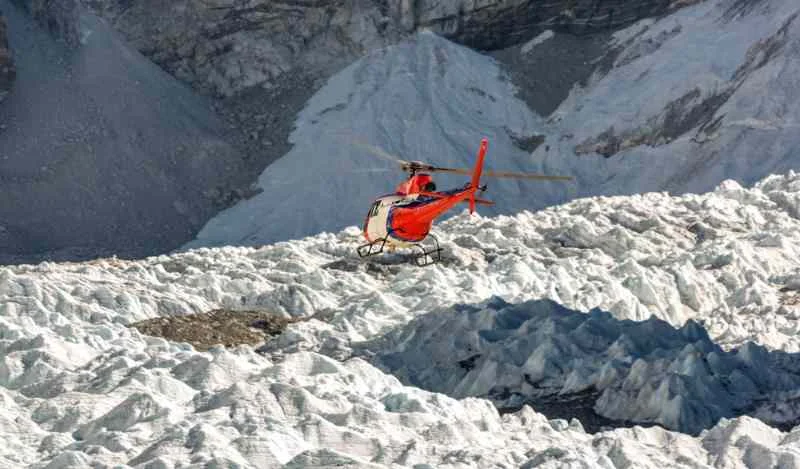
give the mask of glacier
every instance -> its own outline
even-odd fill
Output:
[[[443,263],[420,270],[399,253],[365,263],[353,254],[360,235],[357,227],[261,247],[204,248],[139,260],[103,259],[81,263],[50,263],[0,267],[0,430],[2,467],[252,467],[610,467],[796,467],[800,462],[800,427],[781,430],[766,424],[797,413],[796,360],[782,360],[798,352],[800,174],[769,176],[748,189],[728,180],[710,193],[674,197],[664,193],[587,198],[539,211],[494,217],[459,214],[435,228],[447,253]],[[562,360],[549,349],[542,376],[568,392],[603,383],[601,357],[616,354],[621,364],[608,380],[608,396],[594,404],[600,414],[692,430],[695,436],[659,427],[640,426],[589,431],[576,419],[549,418],[524,401],[516,412],[500,412],[490,399],[469,396],[466,387],[481,385],[481,379],[465,380],[462,389],[440,387],[436,393],[413,386],[381,356],[403,357],[402,347],[420,343],[431,362],[453,365],[467,357],[457,341],[468,342],[478,327],[491,330],[480,350],[505,368],[507,385],[520,376],[510,358],[527,358],[523,344],[549,332],[551,343],[575,342],[575,332],[533,306],[548,300],[570,320],[603,326],[582,328],[581,346],[599,348],[604,354],[565,353]],[[190,345],[142,335],[127,325],[142,319],[207,311],[216,308],[263,309],[303,319],[256,350],[244,346],[196,351]],[[735,385],[680,386],[673,384],[700,376],[702,357],[711,363],[709,377],[735,381]],[[606,348],[607,328],[623,321],[637,341]],[[762,399],[749,415],[714,414],[712,409],[745,402],[747,395]],[[439,320],[453,342],[431,343],[431,320]],[[644,390],[663,388],[669,399],[657,399],[649,392],[628,392],[640,382]],[[492,360],[477,358],[472,369],[486,374]],[[562,375],[551,372],[553,364],[572,367]],[[775,387],[774,393],[762,392],[763,382]],[[647,420],[645,412],[669,418]],[[446,365],[439,376],[448,381]]]

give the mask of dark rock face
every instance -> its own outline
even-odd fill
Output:
[[[0,101],[2,101],[12,86],[16,76],[14,65],[8,45],[7,36],[7,28],[5,20],[0,12]]]
[[[607,46],[610,34],[601,33],[583,36],[557,32],[552,34],[541,47],[532,47],[527,43],[490,52],[490,55],[505,65],[512,81],[518,88],[518,95],[533,110],[542,116],[547,116],[557,109],[576,83],[584,85],[594,72],[604,64],[603,59],[613,53]]]
[[[158,0],[83,0],[84,4],[109,21],[138,49],[176,77],[201,89],[223,96],[231,96],[256,85],[272,89],[301,69],[306,74],[326,77],[371,49],[397,41],[407,34],[423,29],[430,30],[474,48],[489,50],[504,48],[528,39],[547,29],[575,34],[583,34],[615,29],[642,18],[665,13],[674,2],[667,0],[515,0],[478,2],[461,0],[383,0],[379,2],[364,0],[256,0],[247,2],[239,0],[178,0],[166,3]]]
[[[292,78],[296,69],[308,74],[329,75],[371,49],[384,44],[385,38],[400,37],[392,32],[391,20],[386,17],[377,3],[365,0],[320,0],[308,1],[286,0],[281,1],[265,0],[246,1],[234,0],[179,0],[168,2],[157,0],[130,1],[126,0],[84,0],[86,6],[106,19],[143,53],[176,77],[202,90],[221,96],[230,96],[254,86],[273,88]]]
[[[51,34],[72,46],[78,45],[80,36],[79,34],[78,5],[76,0],[13,0],[11,1],[26,11],[41,25],[49,30]]]
[[[643,18],[661,15],[669,10],[672,0],[566,0],[552,1],[530,0],[494,1],[477,2],[460,0],[402,0],[401,15],[403,24],[417,29],[425,27],[456,41],[477,49],[490,50],[508,47],[530,38],[547,29],[579,35],[617,29]]]

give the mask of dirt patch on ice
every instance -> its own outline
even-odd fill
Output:
[[[205,313],[193,314],[182,316],[159,317],[139,322],[129,325],[143,334],[164,338],[171,341],[189,343],[199,350],[204,351],[216,345],[222,345],[229,347],[240,345],[256,345],[265,341],[268,337],[280,334],[288,324],[298,321],[296,319],[283,317],[272,313],[261,311],[246,311],[224,310],[220,309]]]
[[[544,415],[551,420],[557,420],[570,421],[576,418],[587,433],[594,433],[621,428],[626,428],[635,426],[650,427],[659,425],[649,422],[635,422],[627,420],[617,420],[608,418],[598,414],[594,409],[594,405],[601,392],[591,390],[586,392],[563,395],[556,395],[526,399],[521,405],[511,406],[498,406],[498,411],[502,414],[517,412],[525,405],[531,406],[535,411]]]

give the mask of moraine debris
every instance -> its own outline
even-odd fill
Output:
[[[280,334],[288,324],[299,321],[294,318],[289,318],[263,311],[242,311],[219,309],[205,313],[191,314],[180,316],[160,317],[137,322],[129,325],[143,334],[162,338],[173,341],[191,343],[197,350],[205,351],[217,345],[232,347],[240,345],[256,345],[264,342],[268,337]]]

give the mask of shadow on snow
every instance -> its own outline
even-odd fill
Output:
[[[655,317],[642,322],[615,319],[610,313],[595,308],[587,313],[571,310],[549,300],[536,300],[512,305],[496,297],[476,305],[457,305],[426,314],[376,340],[357,345],[356,351],[405,383],[458,398],[473,396],[491,399],[501,412],[516,410],[527,404],[550,418],[579,418],[587,431],[597,431],[605,427],[654,424],[695,435],[724,417],[750,415],[785,431],[800,422],[800,355],[768,350],[751,342],[728,352],[713,342],[702,325],[691,320],[678,329]]]

